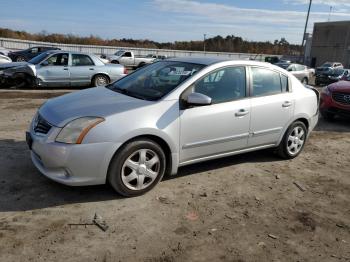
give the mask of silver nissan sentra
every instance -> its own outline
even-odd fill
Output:
[[[60,183],[73,186],[103,184],[108,181],[115,190],[125,196],[133,196],[142,194],[153,188],[162,178],[164,174],[177,174],[178,167],[211,159],[267,148],[275,148],[275,152],[284,159],[291,159],[300,154],[310,133],[316,125],[318,118],[318,103],[319,97],[317,91],[305,86],[288,72],[271,64],[251,61],[230,61],[211,58],[180,58],[160,61],[140,69],[104,87],[91,88],[48,100],[38,111],[33,120],[26,135],[34,165],[46,176]]]

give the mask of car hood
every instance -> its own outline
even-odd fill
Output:
[[[135,109],[140,107],[149,105],[154,102],[139,99],[124,95],[104,87],[97,87],[78,91],[49,100],[39,109],[39,114],[51,124],[58,127],[62,127],[72,120],[78,118],[86,116],[107,117],[111,115]]]
[[[339,92],[350,93],[350,82],[348,81],[339,81],[339,82],[329,85],[328,88],[331,92]]]
[[[28,64],[27,62],[10,62],[12,63],[1,64],[0,66],[0,70],[4,70],[10,68],[18,67],[20,66],[24,66]]]

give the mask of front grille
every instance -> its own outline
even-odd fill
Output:
[[[342,93],[334,92],[332,95],[333,100],[339,103],[346,105],[350,105],[350,93]]]
[[[50,123],[49,123],[42,117],[38,114],[37,118],[34,123],[34,131],[37,133],[47,134],[50,130],[52,126]]]

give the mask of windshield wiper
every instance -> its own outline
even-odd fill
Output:
[[[128,96],[129,96],[143,100],[149,100],[144,97],[136,93],[130,91],[126,89],[121,88],[116,86],[105,86],[108,88],[112,90]]]

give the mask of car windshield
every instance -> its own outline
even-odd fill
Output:
[[[274,64],[284,69],[286,69],[291,65],[287,63],[276,63],[278,64]]]
[[[325,63],[320,67],[332,67],[332,64],[330,63]]]
[[[339,76],[343,74],[344,73],[344,69],[335,69],[335,71],[334,69],[330,75],[333,76]]]
[[[41,54],[37,56],[36,56],[30,60],[28,62],[32,64],[38,64],[48,57],[51,53],[46,53],[46,52]]]
[[[118,51],[113,55],[120,56],[124,54],[124,51],[120,50]]]
[[[181,62],[169,61],[160,61],[144,67],[107,86],[111,90],[122,93],[127,95],[146,100],[157,100],[164,96],[176,88],[180,84],[203,68],[204,65]]]

